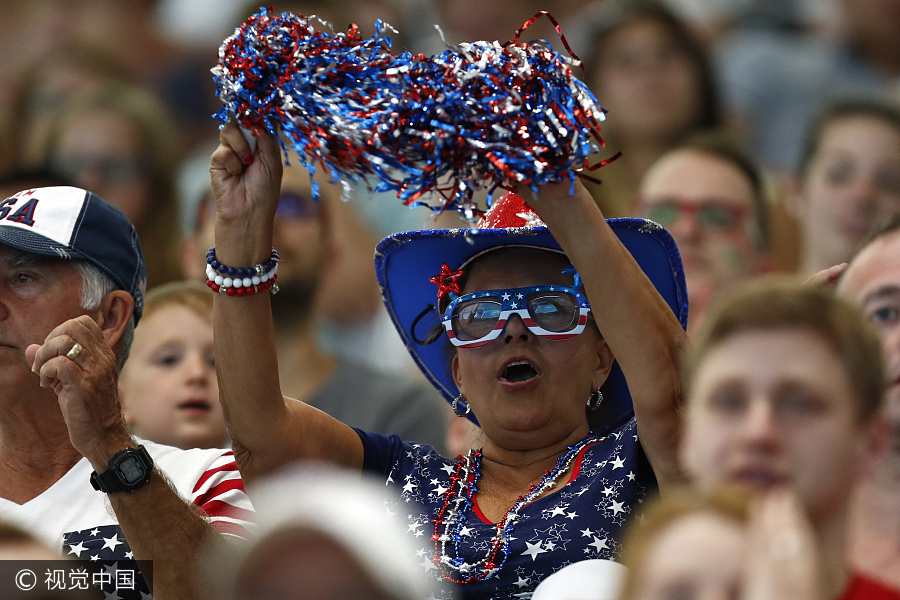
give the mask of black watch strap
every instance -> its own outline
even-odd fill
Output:
[[[90,479],[92,485],[94,489],[105,493],[130,492],[137,490],[149,481],[153,470],[153,461],[149,453],[143,445],[136,448],[127,448],[119,452],[109,461],[107,470],[100,474],[93,472]]]

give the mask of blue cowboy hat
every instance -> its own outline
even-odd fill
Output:
[[[451,404],[458,395],[450,364],[455,351],[441,325],[436,285],[429,279],[441,273],[444,262],[454,271],[476,255],[500,246],[525,246],[560,251],[560,247],[540,218],[519,196],[509,193],[496,201],[474,229],[441,229],[400,232],[386,237],[376,246],[375,267],[385,304],[396,328],[413,358],[430,381]],[[682,263],[675,242],[667,231],[652,221],[635,218],[608,219],[610,227],[636,260],[683,326],[687,324],[688,302]],[[632,401],[625,378],[618,364],[614,365],[602,389],[604,400],[600,408],[591,418],[595,434],[617,427],[633,416]],[[470,412],[469,417],[477,423]]]

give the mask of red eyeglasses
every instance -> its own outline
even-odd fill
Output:
[[[704,199],[698,202],[690,202],[674,197],[667,197],[650,200],[641,200],[639,204],[645,217],[658,223],[667,229],[684,217],[689,217],[704,228],[711,231],[728,231],[743,224],[749,212],[749,207],[737,205],[716,198]]]

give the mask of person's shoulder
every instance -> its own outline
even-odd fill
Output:
[[[224,448],[205,449],[201,448],[185,449],[161,444],[147,440],[139,439],[139,443],[146,448],[157,465],[171,477],[177,478],[181,475],[192,477],[199,477],[201,473],[214,468],[229,469],[233,465],[234,471],[237,469],[232,450]]]
[[[137,438],[137,441],[146,448],[154,460],[167,461],[210,461],[223,456],[233,457],[233,452],[227,448],[199,448],[185,449],[158,443],[149,440]]]
[[[615,422],[598,424],[592,422],[592,429],[595,436],[601,441],[623,442],[629,439],[637,442],[637,422],[636,418],[632,412],[616,418]]]
[[[441,455],[431,446],[427,444],[405,441],[397,434],[386,435],[357,428],[353,428],[359,437],[367,453],[376,453],[393,457],[403,454],[412,460],[433,455],[440,457]]]
[[[853,574],[850,584],[839,600],[900,600],[900,590],[888,586],[859,572]]]
[[[459,460],[446,457],[429,445],[405,442],[402,446],[401,452],[396,456],[396,460],[392,466],[392,473],[405,476],[409,475],[418,479],[431,480],[436,477],[443,480],[452,473]]]
[[[397,433],[388,436],[361,430],[355,429],[363,444],[364,450],[364,470],[384,474],[398,470],[405,472],[412,471],[425,464],[430,468],[444,468],[445,464],[455,462],[444,457],[430,445],[412,442],[404,442]]]

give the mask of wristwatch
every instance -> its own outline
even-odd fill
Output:
[[[127,448],[115,454],[113,458],[109,461],[107,470],[101,474],[92,473],[90,480],[94,489],[106,493],[125,492],[132,492],[147,483],[150,479],[153,468],[153,460],[143,445],[136,448]]]

